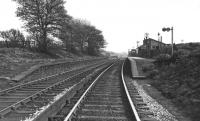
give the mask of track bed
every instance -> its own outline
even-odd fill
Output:
[[[76,110],[77,110],[74,114],[70,119],[73,121],[134,121],[134,115],[131,110],[123,85],[121,77],[121,68],[122,62],[117,62],[117,63],[102,75],[90,89],[87,94],[85,93],[86,94]],[[79,100],[80,96],[84,96],[82,95],[84,91],[80,91],[74,99],[59,112],[58,111],[57,115],[52,118],[48,119],[51,121],[60,121],[64,120],[63,115],[68,116],[71,109]],[[67,120],[69,119],[64,119]]]

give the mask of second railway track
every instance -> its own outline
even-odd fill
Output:
[[[0,121],[19,121],[23,120],[31,114],[36,113],[34,112],[43,106],[47,105],[53,98],[67,88],[68,88],[79,82],[80,80],[93,72],[100,67],[102,68],[111,63],[109,60],[106,65],[105,61],[100,63],[91,65],[84,68],[81,68],[77,70],[68,71],[45,78],[44,78],[16,86],[6,90],[1,91],[0,94]]]

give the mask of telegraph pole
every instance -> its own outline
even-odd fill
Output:
[[[139,41],[137,41],[137,55],[139,51],[139,47],[138,49],[139,45]]]
[[[172,46],[172,57],[173,55],[174,52],[173,51],[174,51],[173,44],[173,27],[171,27],[171,36]]]
[[[139,41],[137,41],[137,49],[139,46]]]
[[[162,44],[162,37],[158,31],[158,41],[160,42],[159,45],[159,50],[161,51],[162,46],[161,42]]]

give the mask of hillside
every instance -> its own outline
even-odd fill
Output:
[[[184,53],[182,54],[188,55],[193,51],[198,49],[199,47],[200,49],[200,43],[184,43],[180,44],[176,44],[176,46],[179,52]]]

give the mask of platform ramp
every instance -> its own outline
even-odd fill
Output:
[[[132,78],[137,79],[144,79],[147,77],[143,75],[140,75],[138,72],[137,65],[135,59],[138,59],[138,57],[128,57],[129,63],[130,61],[131,68]]]

